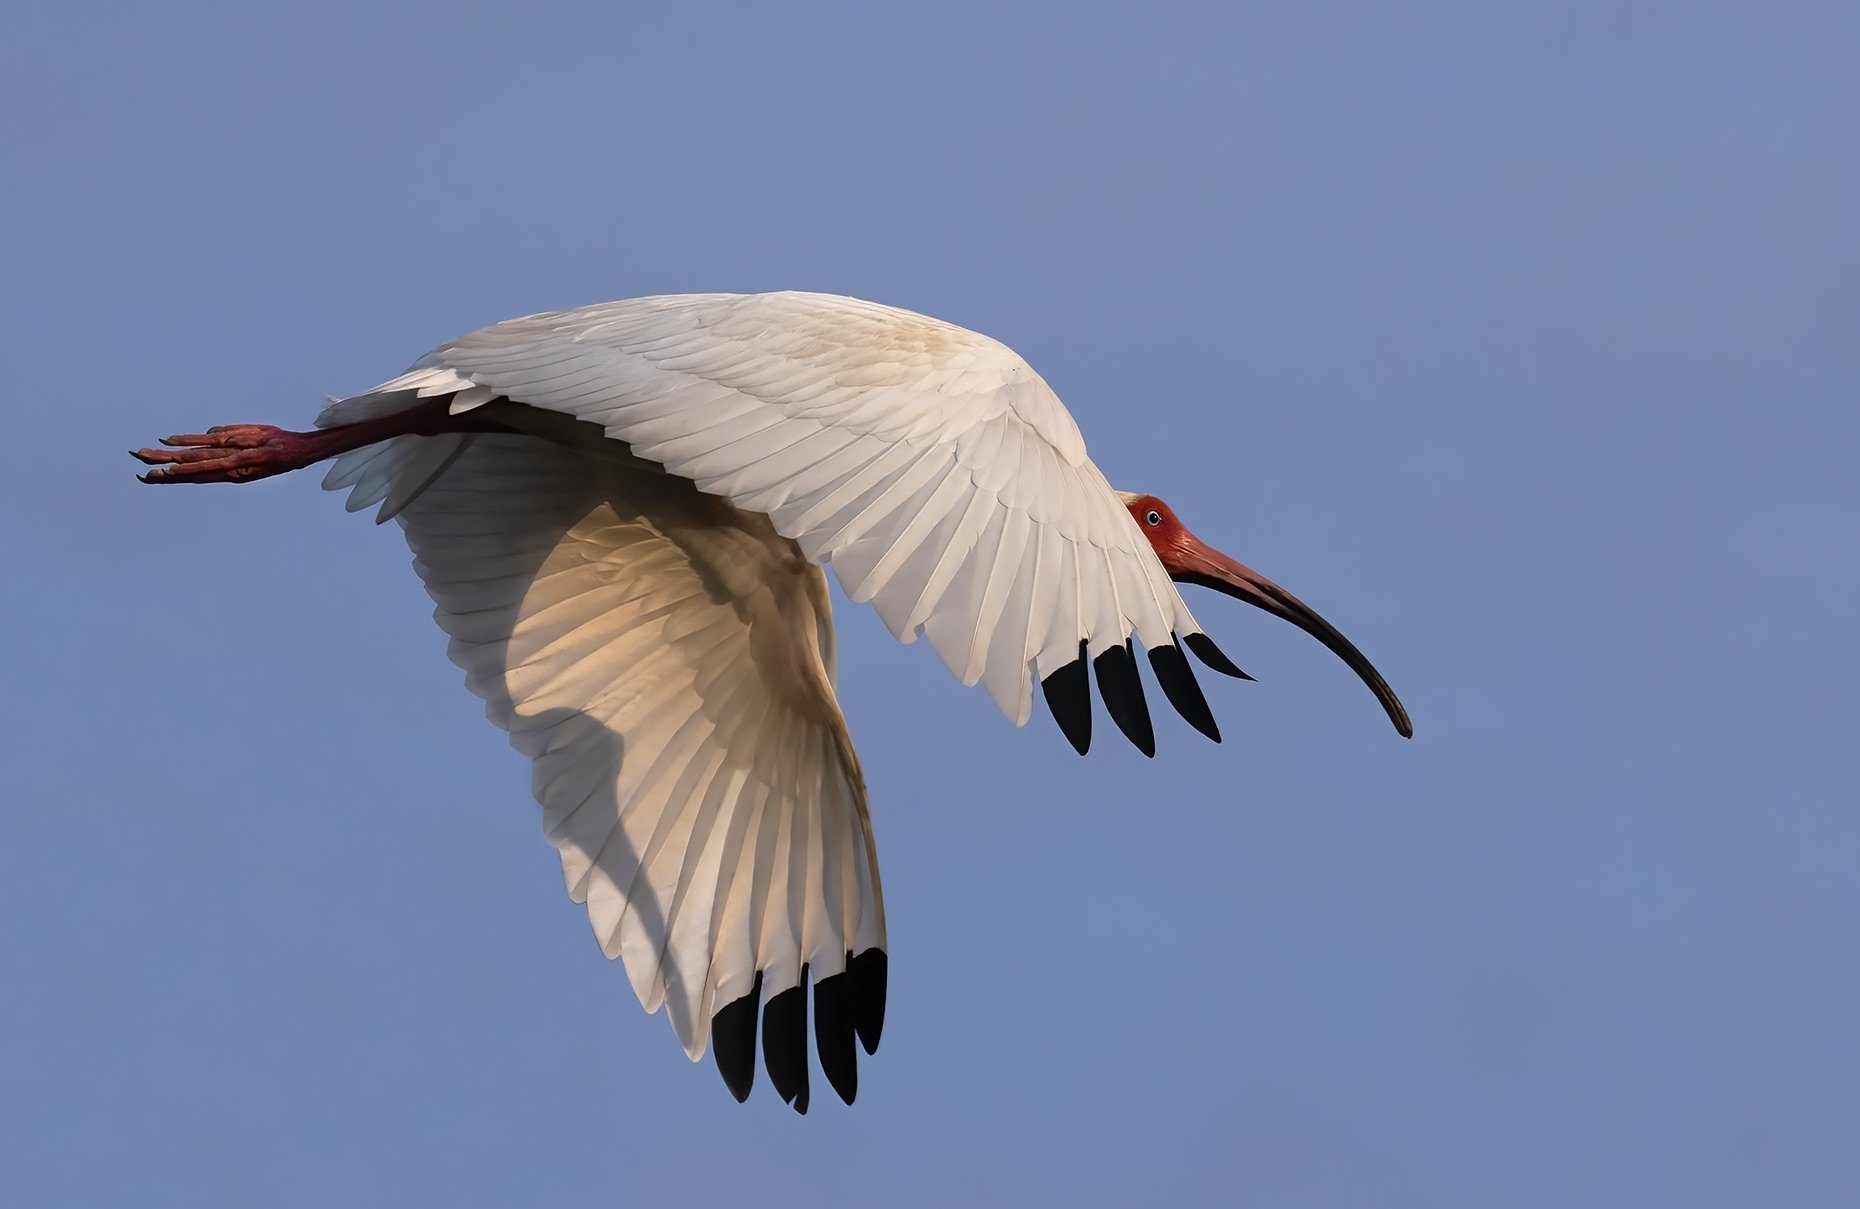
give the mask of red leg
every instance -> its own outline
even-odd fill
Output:
[[[484,431],[502,428],[474,411],[456,417],[447,413],[449,397],[428,400],[409,409],[379,419],[302,432],[260,424],[239,424],[210,427],[205,433],[175,435],[160,441],[165,448],[148,448],[132,451],[131,456],[157,469],[137,477],[144,483],[194,483],[251,481],[299,469],[340,454],[399,435],[435,435],[443,432]]]

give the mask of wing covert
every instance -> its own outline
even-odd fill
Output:
[[[1154,650],[1200,630],[1119,498],[1088,458],[1077,428],[1048,385],[1015,353],[986,336],[895,308],[822,294],[648,297],[511,320],[449,342],[375,393],[332,406],[321,423],[362,418],[374,400],[453,393],[455,412],[501,397],[591,423],[651,463],[768,520],[810,558],[832,567],[852,600],[871,602],[901,642],[923,635],[962,683],[980,683],[1016,725],[1030,718],[1034,684],[1085,655],[1094,659],[1133,638]]]

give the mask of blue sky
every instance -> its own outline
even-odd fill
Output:
[[[12,636],[0,883],[0,1202],[27,1205],[592,1204],[1206,1202],[1311,1205],[1829,1204],[1860,1182],[1860,690],[1855,690],[1860,344],[1860,18],[1848,4],[1256,4],[1191,7],[326,4],[292,10],[181,3],[15,11],[0,60],[0,343],[10,399],[0,615]],[[308,422],[323,396],[365,389],[448,336],[510,315],[642,293],[776,288],[849,292],[947,317],[1010,342],[1061,392],[1114,483],[1163,495],[1200,534],[1284,583],[1340,625],[1402,692],[1418,735],[1403,744],[1349,672],[1304,635],[1231,601],[1191,598],[1201,620],[1260,683],[1207,685],[1228,741],[1218,748],[1160,715],[1157,760],[1107,742],[1079,761],[1045,716],[1020,732],[862,608],[842,608],[842,696],[872,789],[892,929],[892,1009],[856,1105],[793,1117],[767,1091],[738,1107],[601,958],[541,836],[526,771],[457,680],[397,532],[346,514],[305,475],[243,489],[145,490],[123,449],[223,421]]]

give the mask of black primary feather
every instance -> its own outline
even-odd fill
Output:
[[[739,1103],[745,1101],[753,1087],[758,1013],[763,975],[758,971],[749,993],[728,1004],[713,1016],[711,1027],[711,1047],[716,1064],[730,1092]]]
[[[1179,646],[1173,645],[1151,649],[1148,653],[1153,671],[1166,696],[1176,711],[1196,729],[1218,744],[1221,740],[1218,727],[1189,663]]]
[[[854,1102],[857,1090],[857,1071],[853,998],[850,975],[844,972],[821,979],[814,984],[814,1014],[816,1046],[821,1067],[834,1090],[848,1106]]]
[[[1131,646],[1127,639],[1125,644],[1108,648],[1093,660],[1100,694],[1113,720],[1124,735],[1149,758],[1155,755],[1154,734]]]
[[[884,1020],[888,972],[888,959],[884,950],[872,948],[849,959],[849,971],[853,984],[853,1008],[855,1028],[862,1045],[868,1055],[874,1054],[878,1046]]]
[[[792,1104],[797,1112],[805,1114],[809,1103],[807,1035],[807,969],[803,966],[800,984],[771,997],[765,1005],[762,1024],[764,1061],[772,1083],[783,1100]]]
[[[1086,754],[1090,745],[1092,727],[1089,674],[1085,662],[1086,643],[1081,641],[1079,658],[1063,666],[1042,680],[1042,690],[1049,709],[1063,734],[1080,755]]]
[[[1203,663],[1217,671],[1229,676],[1245,680],[1254,679],[1231,661],[1205,633],[1195,632],[1184,636],[1183,640],[1189,651],[1196,655]]]

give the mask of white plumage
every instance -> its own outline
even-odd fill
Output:
[[[988,337],[911,312],[840,296],[782,293],[641,298],[507,321],[445,344],[399,378],[325,409],[319,427],[388,414],[419,398],[451,394],[454,414],[504,397],[595,424],[634,454],[770,520],[813,561],[832,565],[850,599],[872,602],[900,641],[924,634],[964,684],[981,683],[1017,726],[1031,716],[1032,681],[1076,659],[1080,638],[1094,655],[1132,635],[1152,647],[1199,629],[1116,493],[1086,456],[1082,435],[1052,390],[1016,353]],[[413,466],[384,465],[370,473],[369,486],[418,480],[437,455],[430,453]],[[372,458],[372,448],[342,459],[327,482],[347,484],[351,459]],[[352,496],[351,509],[377,503],[372,489]]]
[[[647,1011],[664,1004],[689,1055],[701,1056],[715,1010],[748,992],[759,970],[765,995],[842,971],[849,953],[884,947],[883,909],[864,787],[831,686],[831,621],[821,562],[833,567],[850,599],[871,602],[901,641],[924,635],[963,683],[979,683],[1016,725],[1031,717],[1034,680],[1132,637],[1153,648],[1198,628],[1122,501],[1087,457],[1080,432],[1051,389],[1021,358],[995,340],[921,315],[845,297],[790,293],[649,297],[505,321],[441,346],[404,375],[325,409],[320,428],[385,416],[431,396],[450,396],[453,414],[507,399],[600,427],[612,453],[568,433],[402,436],[340,456],[324,483],[400,521],[468,684],[535,767],[534,787],[574,898],[585,903],[604,953],[621,958]]]
[[[247,425],[168,440],[177,450],[140,450],[154,481],[241,481],[336,456],[324,485],[402,525],[466,683],[533,766],[533,786],[573,898],[583,903],[605,954],[620,957],[644,1007],[667,1015],[693,1059],[710,1046],[739,1099],[752,1081],[758,1003],[767,1068],[783,1097],[806,1109],[806,985],[812,982],[819,1061],[849,1103],[855,1088],[853,1037],[874,1049],[883,1015],[885,923],[866,789],[833,691],[834,645],[824,564],[905,643],[922,634],[965,685],[979,682],[1016,725],[1029,720],[1036,679],[1079,750],[1089,741],[1089,665],[1121,730],[1153,750],[1132,653],[1142,643],[1170,700],[1201,730],[1219,737],[1179,645],[1237,675],[1191,618],[1152,542],[1176,532],[1184,577],[1221,586],[1304,626],[1357,665],[1406,734],[1406,714],[1356,650],[1289,594],[1180,530],[1158,527],[1167,506],[1117,494],[1087,457],[1079,431],[1051,389],[1021,358],[995,340],[918,314],[838,296],[789,293],[650,297],[508,320],[447,343],[377,389],[328,404],[313,435]]]

